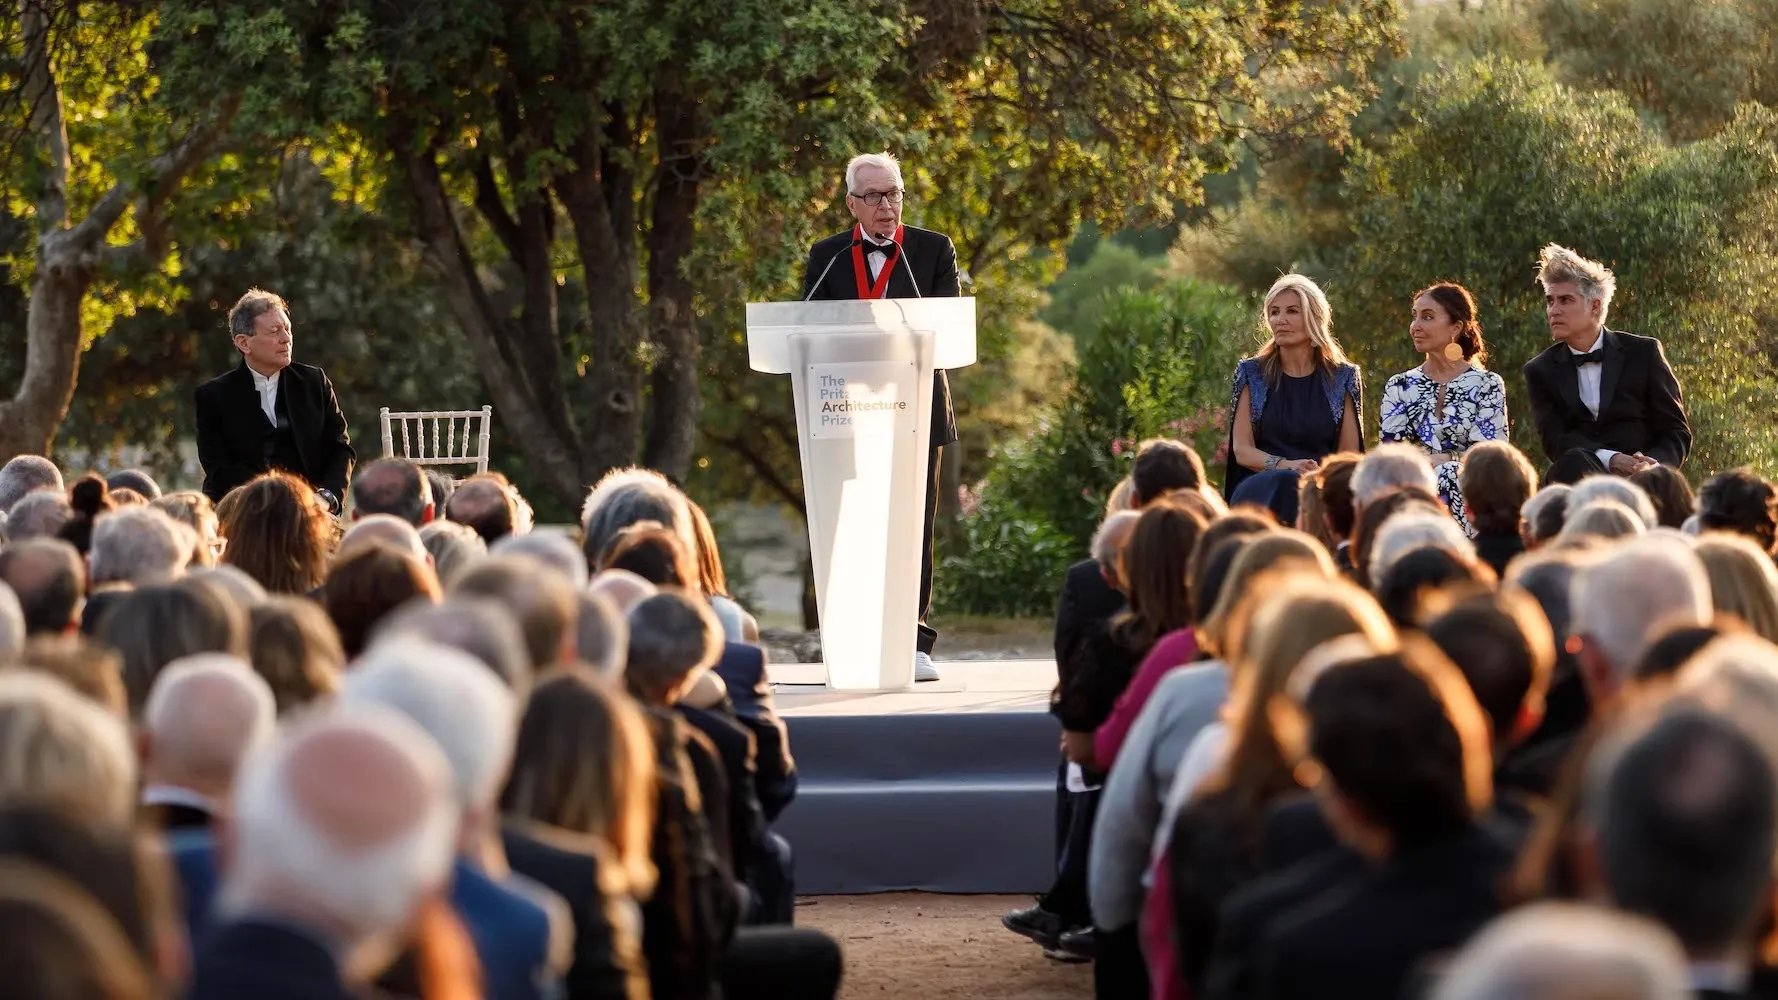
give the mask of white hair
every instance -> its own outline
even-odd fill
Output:
[[[136,759],[124,721],[56,678],[35,671],[22,670],[0,673],[0,804],[41,803],[56,806],[89,823],[128,824],[133,816],[136,785]]]
[[[149,585],[171,581],[183,573],[193,553],[197,539],[191,528],[175,521],[163,511],[144,505],[125,508],[101,515],[94,523],[89,551],[90,576],[93,586],[113,582],[128,582],[138,585]]]
[[[407,715],[437,742],[451,764],[458,805],[466,810],[480,810],[493,803],[510,764],[516,738],[518,711],[515,695],[494,673],[467,653],[411,636],[396,636],[373,645],[346,676],[339,699],[345,704],[379,704]]]
[[[1707,625],[1714,614],[1711,591],[1705,569],[1695,552],[1685,543],[1663,536],[1632,538],[1598,560],[1581,567],[1572,585],[1572,634],[1582,635],[1598,646],[1619,679],[1628,679],[1654,639],[1672,628]]]
[[[236,913],[295,894],[353,930],[361,939],[396,931],[408,923],[421,900],[441,886],[450,875],[460,820],[451,796],[449,763],[428,736],[401,714],[372,706],[339,707],[296,724],[286,737],[253,751],[242,764],[232,802],[236,846],[217,905],[225,912]],[[410,826],[374,844],[343,842],[309,815],[294,787],[295,764],[307,742],[344,731],[375,741],[404,758],[417,772],[425,791],[425,808]]]
[[[1475,557],[1474,546],[1454,519],[1447,514],[1428,511],[1408,511],[1389,518],[1381,526],[1372,549],[1368,572],[1373,585],[1380,584],[1394,565],[1404,556],[1418,548],[1433,547],[1445,550],[1463,559],[1473,561]]]
[[[416,526],[391,514],[376,513],[366,515],[355,521],[340,540],[337,550],[342,557],[351,550],[363,545],[381,543],[394,547],[424,564],[430,563],[430,555]]]
[[[589,572],[586,557],[578,546],[565,534],[560,531],[547,529],[526,534],[508,535],[497,541],[489,552],[494,556],[515,555],[535,561],[551,569],[559,571],[576,590],[584,588],[588,582]]]
[[[1544,509],[1554,502],[1570,494],[1573,488],[1566,484],[1551,484],[1545,486],[1525,501],[1520,510],[1521,519],[1535,533],[1537,521]],[[1540,535],[1536,535],[1539,541],[1548,540]]]
[[[1566,247],[1551,242],[1540,251],[1538,281],[1547,289],[1550,284],[1574,283],[1587,299],[1601,302],[1600,323],[1605,324],[1615,292],[1615,274],[1603,264],[1585,257]]]
[[[1361,505],[1370,503],[1389,492],[1406,487],[1419,487],[1436,496],[1437,492],[1436,475],[1425,453],[1416,446],[1403,443],[1383,444],[1359,461],[1352,475],[1351,488],[1354,502]]]
[[[1544,902],[1527,905],[1502,915],[1476,935],[1452,961],[1432,996],[1434,1000],[1583,1000],[1608,996],[1618,1000],[1690,1000],[1685,954],[1671,933],[1650,921],[1608,909],[1572,903]]]
[[[0,667],[9,666],[18,662],[23,652],[27,636],[27,627],[21,604],[11,587],[0,580]]]
[[[852,194],[857,193],[856,178],[860,168],[870,166],[881,168],[892,174],[898,188],[904,184],[898,158],[886,151],[881,153],[862,154],[854,157],[848,162],[845,172],[845,181],[847,193]]]
[[[277,730],[276,699],[268,683],[246,662],[231,654],[210,652],[180,658],[165,666],[155,679],[142,710],[142,727],[149,739],[150,765],[159,780],[183,780],[202,790],[226,788],[245,753],[271,739]]]
[[[4,523],[6,536],[14,543],[33,537],[55,536],[71,517],[73,512],[65,493],[52,489],[44,488],[31,491],[19,499],[0,519]]]
[[[649,580],[631,571],[619,568],[603,570],[592,576],[586,588],[588,594],[605,598],[611,602],[622,615],[626,615],[636,605],[659,592],[659,588]]]
[[[1616,501],[1627,507],[1643,522],[1643,527],[1651,529],[1659,525],[1659,518],[1652,500],[1641,487],[1621,477],[1602,474],[1586,477],[1573,486],[1569,499],[1570,517],[1581,508],[1601,499]]]
[[[1559,535],[1563,539],[1587,537],[1609,539],[1617,539],[1648,534],[1646,525],[1632,509],[1614,500],[1600,499],[1585,504],[1570,512]]]
[[[1102,520],[1091,541],[1090,555],[1100,566],[1108,570],[1115,569],[1121,545],[1126,542],[1135,524],[1141,518],[1141,512],[1133,510],[1122,510],[1110,514]]]
[[[0,467],[0,514],[6,513],[24,496],[34,491],[45,489],[61,494],[65,489],[63,478],[58,467],[46,457],[32,454],[22,454],[13,457]]]
[[[1711,641],[1680,669],[1676,677],[1677,690],[1709,710],[1727,718],[1738,726],[1763,749],[1778,773],[1778,647],[1755,634],[1725,636]]]
[[[589,492],[582,508],[583,547],[589,562],[599,557],[621,529],[642,521],[655,521],[674,532],[694,558],[699,551],[693,519],[685,495],[659,472],[641,467],[629,467],[608,472]]]

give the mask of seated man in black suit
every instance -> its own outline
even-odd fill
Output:
[[[217,926],[197,947],[189,996],[193,1000],[344,1000],[355,995],[347,981],[367,975],[363,962],[391,954],[424,905],[439,898],[449,878],[458,828],[450,767],[435,744],[398,712],[358,706],[296,723],[279,741],[252,754],[241,769],[230,824],[230,849]]]
[[[210,827],[227,805],[236,768],[248,751],[272,738],[277,726],[276,701],[268,683],[246,663],[229,654],[213,653],[186,657],[169,664],[155,679],[143,710],[139,737],[142,783],[141,803],[151,822],[163,830]]]
[[[1533,415],[1544,451],[1552,463],[1544,481],[1567,484],[1602,471],[1625,477],[1657,464],[1680,468],[1689,452],[1691,436],[1678,384],[1658,340],[1610,330],[1605,325],[1616,283],[1609,268],[1553,243],[1542,250],[1538,279],[1545,289],[1547,318],[1555,344],[1523,366]]]
[[[273,293],[253,288],[230,309],[229,329],[243,364],[197,388],[195,396],[198,457],[204,472],[203,492],[217,503],[230,491],[269,470],[280,469],[308,481],[336,515],[340,513],[355,455],[331,382],[320,368],[293,363],[291,325],[285,301]]]

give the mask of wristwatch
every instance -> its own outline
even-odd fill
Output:
[[[1269,454],[1265,456],[1264,467],[1267,471],[1274,470],[1278,467],[1281,461],[1280,456]]]
[[[341,512],[342,506],[339,500],[330,489],[320,488],[316,492],[319,497],[327,504],[331,513],[337,515]]]

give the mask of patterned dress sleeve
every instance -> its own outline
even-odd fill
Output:
[[[1507,440],[1509,427],[1504,381],[1498,373],[1488,372],[1475,391],[1474,404],[1474,419],[1470,422],[1468,443],[1473,444],[1491,440]]]
[[[1381,442],[1416,441],[1412,428],[1411,409],[1414,402],[1413,389],[1403,372],[1390,377],[1386,383],[1379,411],[1379,434]]]
[[[1352,399],[1359,451],[1363,451],[1365,438],[1363,418],[1365,411],[1363,395],[1363,380],[1362,371],[1357,365],[1349,364],[1344,369],[1346,376],[1345,388]],[[1343,419],[1343,401],[1341,415],[1335,419]]]

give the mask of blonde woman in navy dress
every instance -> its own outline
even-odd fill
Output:
[[[1415,350],[1425,356],[1421,366],[1392,376],[1385,386],[1380,411],[1380,439],[1385,442],[1406,442],[1425,448],[1437,472],[1439,493],[1459,521],[1468,529],[1458,479],[1459,463],[1469,447],[1482,441],[1507,439],[1508,421],[1503,378],[1484,367],[1485,351],[1475,301],[1469,290],[1455,283],[1438,283],[1419,293],[1414,299],[1410,332]]]

